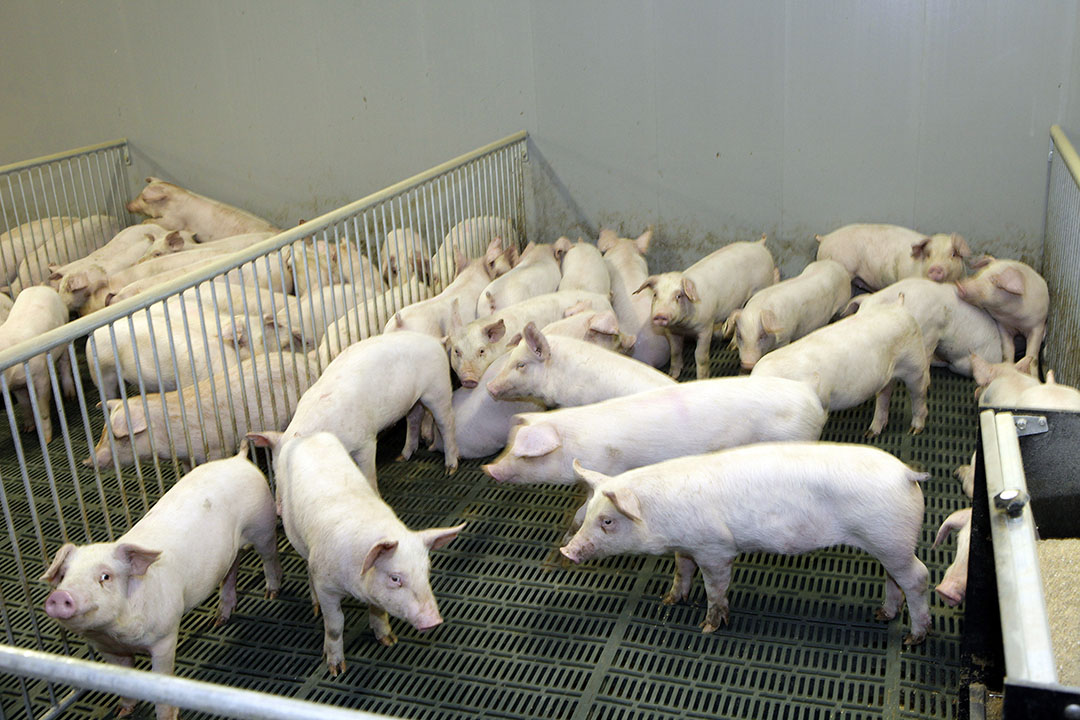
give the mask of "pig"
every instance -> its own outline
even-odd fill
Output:
[[[194,250],[207,248],[208,244],[202,242],[196,234],[185,231],[166,231],[167,234],[154,240],[138,258],[135,263],[148,261],[166,255]],[[142,227],[148,223],[142,225],[133,227]],[[244,237],[252,237],[250,234]]]
[[[413,271],[418,274],[424,282],[430,284],[430,253],[425,251],[425,244],[420,233],[409,228],[396,228],[387,233],[381,246],[380,270],[383,276],[390,284],[397,284],[399,274],[409,274]]]
[[[871,291],[877,291],[906,277],[925,277],[936,282],[955,282],[965,274],[965,260],[970,257],[971,251],[965,239],[956,233],[928,235],[896,225],[858,223],[844,226],[823,236],[814,236],[819,244],[816,260],[832,259],[843,265],[856,283]]]
[[[945,519],[939,529],[932,548],[935,548],[944,541],[953,530],[957,530],[957,549],[954,560],[947,569],[942,580],[935,589],[939,596],[950,606],[954,607],[959,605],[965,598],[968,572],[968,562],[972,508],[966,508],[954,512]]]
[[[613,310],[599,311],[583,308],[576,312],[571,308],[567,316],[546,325],[542,329],[545,334],[574,338],[619,353],[631,353],[637,337],[620,332],[617,316]]]
[[[572,244],[567,237],[561,237],[555,244],[556,255],[560,258],[562,277],[558,285],[558,290],[585,290],[607,296],[611,295],[611,278],[606,264],[598,247],[579,238],[576,244]]]
[[[458,465],[458,450],[454,441],[454,418],[451,407],[451,383],[445,349],[438,339],[417,332],[401,331],[368,338],[348,347],[323,369],[321,376],[300,398],[294,415],[284,433],[285,440],[323,430],[331,431],[340,438],[367,479],[376,483],[376,434],[408,415],[407,436],[401,458],[408,459],[417,448],[419,440],[419,426],[424,409],[430,411],[446,442],[445,464],[449,473],[455,472]]]
[[[410,277],[400,276],[401,285],[384,286],[382,290],[365,283],[352,284],[348,283],[329,285],[300,296],[298,303],[300,314],[292,318],[293,325],[302,325],[307,338],[314,345],[318,345],[323,339],[326,329],[334,327],[335,322],[348,313],[355,317],[359,311],[355,310],[358,304],[372,303],[378,296],[381,307],[407,303],[416,298],[430,298],[431,289],[421,281],[419,274]]]
[[[903,305],[905,300],[902,294],[896,303],[872,307],[819,329],[788,345],[772,351],[760,359],[751,372],[751,377],[763,376],[782,377],[806,382],[817,394],[823,406],[829,410],[839,410],[857,406],[876,395],[875,412],[866,436],[876,437],[886,426],[894,379],[901,379],[910,391],[912,411],[911,433],[918,434],[924,429],[928,413],[927,392],[930,382],[929,363],[919,325]]]
[[[848,310],[876,305],[894,303],[900,294],[904,295],[904,307],[919,323],[927,354],[935,356],[937,364],[944,363],[955,373],[971,377],[970,354],[975,353],[992,363],[1002,362],[1001,343],[997,324],[988,313],[961,300],[954,285],[915,277],[903,279],[872,294],[858,296],[850,301]]]
[[[53,216],[27,222],[3,232],[0,237],[0,285],[7,286],[15,279],[22,261],[38,247],[48,242],[56,235],[61,233],[73,224],[79,221],[79,218],[67,216]]]
[[[973,453],[969,464],[961,465],[956,468],[954,473],[961,483],[963,493],[970,499],[973,497],[974,482],[976,458],[976,453]]]
[[[573,563],[625,553],[665,554],[676,551],[676,569],[671,588],[664,598],[666,605],[687,599],[696,567],[702,571],[709,606],[701,630],[709,634],[728,622],[729,608],[726,595],[735,557],[741,552],[803,553],[839,544],[852,545],[879,559],[886,571],[885,602],[874,614],[878,621],[896,618],[906,597],[912,626],[904,645],[923,643],[931,624],[927,590],[928,570],[914,553],[922,529],[924,504],[919,482],[929,479],[882,450],[862,445],[788,442],[769,443],[680,458],[634,470],[612,477],[575,462],[576,475],[592,490],[581,528],[559,551]]]
[[[92,379],[105,399],[119,398],[119,382],[127,381],[150,392],[172,391],[214,374],[226,364],[238,363],[255,354],[300,342],[289,328],[279,325],[273,315],[251,318],[245,315],[219,316],[213,309],[173,302],[166,307],[158,305],[132,315],[129,322],[101,326],[94,332],[86,346],[87,364]]]
[[[779,273],[765,244],[766,236],[762,235],[760,242],[736,242],[721,248],[695,263],[682,272],[671,272],[650,276],[635,292],[651,289],[652,293],[652,323],[664,330],[670,345],[670,375],[678,380],[683,366],[683,336],[694,336],[697,342],[695,357],[697,379],[708,378],[712,336],[727,320],[733,311],[742,307],[755,292],[778,281]]]
[[[505,451],[492,463],[481,468],[497,482],[516,483],[574,484],[576,478],[571,465],[574,459],[603,472],[613,474],[676,457],[757,442],[818,439],[827,416],[814,391],[802,381],[747,376],[678,383],[588,405],[515,416]]]
[[[456,312],[459,324],[470,322],[475,319],[476,304],[480,294],[490,281],[494,279],[495,266],[481,258],[469,261],[460,250],[456,250],[455,260],[457,276],[436,296],[407,306],[395,313],[384,329],[384,333],[404,329],[428,334],[441,339],[451,334],[452,317]],[[493,239],[488,248],[489,253],[502,253],[498,239]]]
[[[354,466],[347,448],[330,432],[317,432],[310,435],[288,439],[274,433],[257,433],[250,436],[257,445],[273,448],[280,511],[286,535],[295,550],[306,560],[314,615],[322,613],[324,622],[324,657],[333,678],[346,669],[343,644],[344,618],[340,601],[349,595],[368,605],[368,622],[378,642],[389,647],[398,641],[389,623],[389,615],[404,619],[422,633],[443,623],[429,580],[430,551],[447,546],[466,525],[410,531],[380,497],[373,482]]]
[[[732,335],[739,354],[741,367],[749,371],[766,352],[788,344],[825,325],[845,306],[851,295],[850,278],[844,267],[832,260],[821,260],[809,264],[800,275],[763,289],[754,294],[743,308],[734,310],[725,324],[724,335]]]
[[[188,467],[234,454],[249,429],[284,430],[301,395],[315,378],[315,368],[307,366],[305,354],[275,353],[268,358],[262,355],[247,359],[181,390],[129,397],[126,402],[119,399],[106,400],[106,422],[92,456],[84,460],[82,464],[105,469],[114,462],[121,467],[157,458],[168,461],[174,458]]]
[[[507,249],[503,254],[493,256],[489,258],[495,276],[503,274],[513,267],[517,259],[516,249],[519,245],[519,239],[513,220],[491,215],[486,215],[467,218],[456,224],[446,235],[430,261],[433,275],[433,287],[437,290],[441,290],[453,279],[454,269],[454,247],[459,248],[469,258],[479,256],[483,248],[487,248],[493,239],[500,238],[500,245],[507,244]]]
[[[88,266],[97,265],[104,267],[108,271],[117,271],[137,263],[149,248],[159,241],[165,241],[166,238],[183,241],[184,237],[193,237],[191,233],[167,230],[153,223],[146,223],[122,229],[101,247],[85,256],[64,265],[51,265],[50,284],[57,290],[59,282],[64,276],[78,271]]]
[[[301,300],[291,295],[287,295],[253,285],[231,282],[227,278],[219,277],[183,291],[178,297],[188,307],[199,305],[227,314],[261,316],[277,314],[281,327],[292,327],[300,322],[300,308]],[[149,307],[158,307],[166,301],[161,301]],[[309,336],[306,341],[312,342]]]
[[[1053,370],[1047,370],[1046,375],[1046,382],[1024,391],[1018,400],[1017,407],[1044,410],[1068,411],[1075,412],[1080,411],[1080,391],[1070,386],[1056,383]]]
[[[277,554],[275,506],[264,474],[246,459],[247,443],[238,456],[200,466],[177,481],[141,520],[115,541],[79,546],[66,542],[57,552],[48,570],[39,578],[52,588],[45,602],[45,612],[65,629],[83,635],[107,662],[131,668],[135,654],[150,654],[153,672],[172,675],[179,628],[183,615],[204,601],[221,584],[216,626],[227,622],[237,602],[236,587],[240,550],[250,542],[262,559],[267,598],[277,597],[283,572]],[[177,708],[162,703],[155,706],[158,720],[178,718]],[[117,711],[118,717],[132,713],[136,701],[126,697]]]
[[[609,273],[613,306],[623,332],[636,336],[631,356],[656,368],[662,367],[669,362],[670,352],[668,340],[661,329],[654,325],[651,320],[652,298],[646,294],[632,294],[648,279],[649,273],[644,255],[650,246],[653,234],[651,228],[635,239],[621,238],[611,229],[602,229],[596,245],[602,253]]]
[[[1038,355],[1045,334],[1049,297],[1046,281],[1027,264],[1011,260],[998,260],[986,255],[982,262],[975,264],[980,268],[975,276],[957,282],[957,293],[961,299],[988,312],[998,322],[1004,360],[1013,361],[1015,354],[1014,336],[1023,335],[1026,342],[1025,357],[1032,358],[1030,368],[1033,375],[1038,376]]]
[[[340,283],[352,283],[365,288],[366,292],[383,292],[387,289],[380,274],[373,272],[369,259],[347,237],[339,241],[325,240],[314,240],[307,238],[292,245],[285,258],[286,274],[297,295],[308,294],[328,285]]]
[[[536,296],[558,291],[561,277],[558,262],[555,257],[554,245],[529,243],[521,254],[519,261],[512,269],[491,281],[478,298],[476,306],[476,318],[488,317],[496,311]]]
[[[975,396],[978,400],[980,407],[1016,407],[1025,391],[1040,386],[1038,379],[1031,376],[1028,371],[1032,358],[1026,357],[1015,363],[1009,362],[989,363],[974,353],[970,356],[973,377],[977,385]]]
[[[9,287],[12,293],[16,293],[29,286],[47,282],[51,274],[50,265],[60,266],[74,261],[101,247],[119,232],[120,228],[115,218],[103,214],[80,219],[74,222],[42,244],[38,246],[23,259],[19,266],[17,276]]]
[[[597,294],[581,291],[567,291],[539,295],[522,302],[497,311],[488,317],[481,317],[465,325],[454,325],[445,343],[450,355],[451,366],[464,387],[476,387],[483,372],[494,359],[507,351],[506,340],[520,332],[530,320],[543,326],[563,317],[566,310],[583,302],[589,302],[592,309],[601,311],[611,309],[607,298]]]
[[[196,234],[206,243],[237,235],[259,232],[279,233],[280,229],[265,220],[245,211],[195,193],[179,186],[154,177],[146,177],[147,185],[136,198],[126,204],[126,209],[155,220],[158,224],[171,230],[188,230]]]
[[[6,321],[10,314],[11,309],[13,306],[13,301],[7,294],[0,293],[0,324]]]
[[[676,384],[672,378],[644,363],[617,354],[596,345],[569,337],[549,336],[530,322],[524,327],[522,340],[510,352],[502,372],[486,384],[487,391],[497,400],[534,398],[548,407],[587,405],[615,397]]]
[[[31,401],[36,405],[41,421],[41,432],[45,443],[50,443],[53,433],[51,414],[52,384],[46,355],[54,361],[56,373],[64,395],[73,398],[75,391],[67,345],[58,345],[24,363],[17,363],[4,370],[4,378],[16,404],[22,408],[24,432],[34,431],[35,425]],[[68,312],[56,291],[45,285],[27,287],[16,297],[7,319],[0,327],[0,350],[9,349],[65,324],[68,319]]]

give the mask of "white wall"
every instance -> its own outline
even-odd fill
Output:
[[[1076,0],[875,3],[861,2],[500,1],[299,3],[283,0],[64,3],[57,0],[6,0],[0,7],[0,164],[125,134],[136,148],[136,173],[153,172],[286,224],[308,218],[517,129],[530,130],[536,191],[532,231],[543,240],[612,223],[633,234],[652,222],[659,233],[654,265],[662,270],[689,262],[720,243],[767,234],[787,273],[797,269],[813,251],[812,235],[855,220],[876,220],[965,234],[976,249],[1040,261],[1049,125],[1058,121],[1080,139],[1080,24]]]

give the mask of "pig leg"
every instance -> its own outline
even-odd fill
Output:
[[[225,577],[221,585],[219,609],[214,623],[215,627],[219,627],[227,622],[237,603],[236,585],[240,559],[239,552]]]
[[[667,337],[670,350],[670,356],[669,375],[677,380],[681,374],[683,363],[683,337],[668,330],[663,331]]]
[[[880,434],[886,425],[888,420],[888,414],[891,397],[894,387],[893,381],[890,379],[886,385],[877,393],[873,419],[871,424],[865,435],[868,438],[876,437]]]
[[[251,542],[262,561],[266,584],[265,597],[269,599],[276,599],[280,590],[283,573],[278,556],[276,530],[276,512],[272,510],[265,513],[259,524],[245,532],[245,541]]]
[[[928,416],[927,395],[930,379],[930,370],[927,356],[918,348],[912,348],[906,357],[901,358],[894,371],[894,376],[900,378],[905,384],[908,389],[911,401],[912,419],[910,430],[911,434],[918,434],[923,431]]]
[[[429,451],[435,450],[436,441],[433,417],[430,412],[425,410],[420,430],[420,438],[427,446]]]
[[[906,597],[908,603],[911,622],[911,631],[904,639],[904,645],[915,645],[923,642],[930,626],[930,615],[927,588],[929,575],[925,565],[912,554],[903,559],[891,555],[875,555],[883,564],[887,573],[885,603],[874,613],[877,620],[890,620],[898,614]]]
[[[663,604],[669,605],[688,599],[693,579],[697,566],[693,558],[685,554],[675,553],[675,570],[670,589],[662,598]]]
[[[1003,352],[1003,362],[1012,363],[1015,361],[1015,345],[1012,331],[999,322],[998,325],[999,335],[1001,340]]]
[[[729,613],[728,601],[726,597],[726,592],[730,582],[734,556],[719,557],[708,565],[699,564],[704,582],[708,601],[708,607],[705,620],[701,625],[702,633],[710,633],[716,630],[723,624],[727,624]]]
[[[710,365],[709,361],[714,324],[710,323],[697,335],[697,344],[695,350],[696,374],[697,379],[706,379],[709,377]]]
[[[1038,364],[1039,360],[1039,352],[1044,336],[1046,324],[1043,322],[1034,327],[1025,337],[1026,342],[1025,357],[1029,357],[1033,358],[1028,371],[1035,377],[1039,376]]]
[[[377,493],[376,466],[376,444],[374,438],[369,441],[365,441],[361,447],[349,453],[350,455],[372,487]]]
[[[409,460],[418,447],[421,433],[421,425],[424,414],[426,412],[424,406],[418,402],[410,409],[406,417],[406,437],[404,446],[398,460]]]
[[[387,647],[393,646],[397,642],[398,638],[391,628],[388,613],[372,603],[369,607],[369,624],[378,642]]]
[[[32,385],[36,398],[45,443],[49,443],[52,439],[53,429],[51,418],[51,385],[47,367],[43,363],[40,372],[34,372],[32,379]]]
[[[72,373],[71,362],[68,352],[68,346],[65,346],[59,355],[57,361],[57,371],[61,385],[63,396],[69,399],[74,398],[76,394],[76,390]]]
[[[152,671],[164,675],[174,675],[175,653],[178,635],[178,625],[172,629],[171,633],[152,645],[150,649]],[[155,707],[157,720],[178,720],[178,708],[159,702]]]
[[[335,677],[346,669],[343,648],[343,639],[344,617],[341,607],[341,595],[331,592],[325,587],[314,585],[314,592],[317,596],[317,601],[322,611],[324,623],[324,654],[331,677]]]
[[[444,450],[444,463],[448,474],[453,474],[458,468],[459,452],[457,444],[450,383],[436,382],[433,387],[428,387],[419,399],[422,406],[431,412],[436,426],[443,440]]]
[[[133,656],[116,655],[102,651],[100,648],[96,648],[105,662],[123,667],[129,668],[133,667],[134,661]],[[120,718],[128,716],[133,712],[138,701],[134,698],[122,697],[120,700],[120,704],[115,711],[116,717]]]

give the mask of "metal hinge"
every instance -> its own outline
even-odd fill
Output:
[[[1014,416],[1014,421],[1018,437],[1029,435],[1040,434],[1048,432],[1048,424],[1046,418],[1042,416]]]

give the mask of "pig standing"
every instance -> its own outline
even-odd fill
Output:
[[[927,392],[930,382],[929,361],[918,324],[902,304],[904,300],[902,294],[898,303],[873,307],[815,331],[791,344],[768,353],[754,367],[751,377],[771,376],[803,381],[815,390],[823,406],[832,411],[857,406],[876,395],[875,413],[867,435],[871,437],[880,434],[887,422],[894,379],[902,379],[911,395],[912,416],[911,433],[921,433],[928,415]]]
[[[489,317],[479,318],[463,326],[454,325],[446,342],[452,368],[466,388],[476,387],[483,372],[494,359],[507,352],[506,341],[522,330],[529,321],[545,325],[563,317],[567,310],[586,301],[593,310],[604,310],[611,309],[607,298],[598,294],[581,291],[566,291],[539,295],[522,302],[497,311]]]
[[[56,365],[56,372],[64,394],[69,397],[75,396],[68,345],[59,345],[23,363],[13,365],[4,370],[4,377],[17,405],[23,409],[23,430],[27,432],[35,429],[30,393],[32,393],[42,424],[41,430],[46,443],[51,441],[53,430],[51,419],[52,386],[46,356],[51,357]],[[68,319],[68,312],[56,291],[43,285],[27,287],[15,299],[7,319],[0,327],[0,349],[8,349],[65,324]]]
[[[519,261],[512,269],[492,280],[479,296],[476,307],[476,318],[489,317],[494,312],[536,296],[554,292],[560,289],[560,268],[555,256],[553,245],[529,243],[521,254]]]
[[[671,460],[610,477],[575,464],[577,474],[592,490],[581,528],[560,552],[574,563],[623,553],[676,554],[676,573],[664,603],[687,599],[696,566],[702,571],[709,606],[701,630],[711,633],[729,620],[727,593],[734,559],[741,552],[803,553],[839,544],[852,545],[879,559],[886,571],[885,602],[874,614],[881,621],[896,617],[907,599],[912,631],[904,639],[906,646],[922,643],[931,624],[927,592],[928,571],[914,553],[922,528],[924,504],[919,482],[928,478],[885,452],[872,447],[826,443],[769,443]]]
[[[448,438],[444,462],[449,472],[457,471],[458,449],[452,440],[455,436],[449,370],[445,349],[439,340],[420,333],[402,331],[369,338],[348,347],[325,367],[322,374],[300,399],[295,414],[284,433],[285,440],[319,431],[331,431],[342,441],[367,479],[376,482],[376,434],[408,415],[406,443],[401,456],[407,460],[418,447],[419,427],[424,408],[430,411],[443,437]]]
[[[277,233],[281,230],[263,219],[240,209],[192,192],[184,188],[157,178],[147,177],[147,184],[138,196],[126,205],[127,210],[156,220],[157,224],[172,230],[188,230],[197,234],[205,243],[236,235],[259,232]]]
[[[349,595],[367,604],[369,624],[380,644],[391,647],[398,639],[390,628],[389,614],[406,620],[421,632],[438,626],[443,621],[429,583],[429,551],[446,546],[466,525],[410,531],[381,499],[373,482],[359,471],[341,442],[331,433],[321,432],[288,440],[274,433],[259,433],[249,436],[258,445],[274,448],[279,506],[286,535],[297,552],[307,561],[312,602],[315,615],[324,615],[324,656],[332,678],[346,669],[343,644],[344,618],[340,601]]]
[[[650,276],[636,292],[651,288],[653,296],[651,310],[653,324],[664,329],[670,345],[670,375],[677,379],[681,373],[683,336],[695,336],[697,343],[695,354],[697,380],[709,377],[709,360],[713,332],[725,322],[733,311],[743,306],[755,292],[778,281],[779,275],[769,251],[765,246],[766,235],[762,235],[760,242],[739,242],[730,244],[710,254],[682,272],[672,272]]]
[[[1046,281],[1027,264],[1011,260],[997,260],[988,256],[976,276],[957,282],[957,291],[961,299],[986,311],[998,322],[1004,360],[1013,361],[1015,354],[1014,335],[1023,335],[1026,342],[1025,357],[1032,357],[1030,369],[1033,375],[1038,375],[1038,355],[1044,337],[1049,303],[1049,295]]]
[[[237,602],[236,587],[240,549],[252,543],[263,561],[267,597],[277,597],[283,573],[277,555],[275,507],[265,478],[256,466],[246,460],[247,446],[234,458],[207,463],[181,478],[130,530],[115,541],[81,546],[65,543],[41,578],[53,588],[45,603],[45,612],[63,627],[86,637],[107,662],[131,668],[135,654],[150,654],[153,672],[172,675],[180,623],[184,614],[201,603],[221,584],[217,626],[227,621]],[[156,706],[157,720],[178,718],[177,708],[160,703]],[[131,713],[136,701],[124,698],[118,716]]]
[[[490,259],[495,276],[501,275],[516,264],[519,238],[512,220],[492,215],[486,215],[467,218],[456,224],[446,235],[432,258],[431,263],[435,290],[442,290],[454,277],[454,249],[458,247],[467,258],[476,257],[496,238],[500,239],[500,247],[504,242],[507,246],[505,253]]]
[[[814,236],[819,244],[816,260],[832,259],[843,265],[855,281],[871,291],[876,291],[907,277],[925,277],[936,282],[952,282],[960,279],[965,273],[964,261],[972,254],[964,238],[955,233],[927,236],[914,230],[894,225],[860,223],[847,225],[823,236]]]
[[[733,334],[743,370],[750,370],[763,355],[775,348],[786,345],[825,325],[848,301],[851,295],[850,278],[843,266],[830,259],[810,263],[799,276],[762,289],[753,295],[743,308],[733,311],[724,327],[724,335]]]
[[[510,352],[501,372],[485,384],[492,397],[502,400],[528,398],[537,399],[548,407],[587,405],[615,397],[676,384],[672,378],[644,363],[617,354],[596,345],[569,337],[549,336],[530,322],[524,329],[522,340]]]
[[[957,530],[957,550],[953,561],[947,569],[941,583],[934,589],[949,606],[955,607],[963,601],[966,593],[972,508],[966,508],[954,512],[945,519],[939,529],[932,548],[935,548],[944,541],[953,530]]]
[[[597,246],[585,242],[579,237],[576,244],[572,244],[567,237],[560,237],[555,246],[556,254],[560,259],[562,277],[558,285],[558,290],[570,290],[579,289],[610,296],[611,292],[611,278],[602,254]]]
[[[654,325],[651,320],[652,298],[645,293],[634,295],[634,291],[644,283],[650,274],[644,256],[652,240],[652,229],[648,230],[634,240],[618,237],[613,230],[603,229],[598,239],[597,246],[602,253],[609,272],[613,307],[623,332],[636,336],[631,356],[656,368],[661,367],[669,362],[670,350],[668,341],[661,329]]]
[[[270,358],[261,355],[245,360],[181,390],[128,397],[126,404],[120,399],[106,400],[106,422],[92,456],[82,463],[104,469],[115,461],[121,468],[156,457],[167,461],[173,458],[189,467],[233,454],[248,430],[260,428],[282,430],[287,426],[301,394],[307,390],[315,376],[314,368],[308,368],[306,355],[274,352]]]
[[[957,293],[955,285],[936,282],[922,278],[906,278],[872,294],[856,296],[847,307],[861,309],[869,306],[895,303],[900,294],[904,296],[904,308],[913,315],[920,327],[928,356],[934,356],[946,364],[952,372],[971,377],[970,354],[975,353],[993,363],[1001,362],[1001,343],[997,324],[988,313],[961,300]]]

